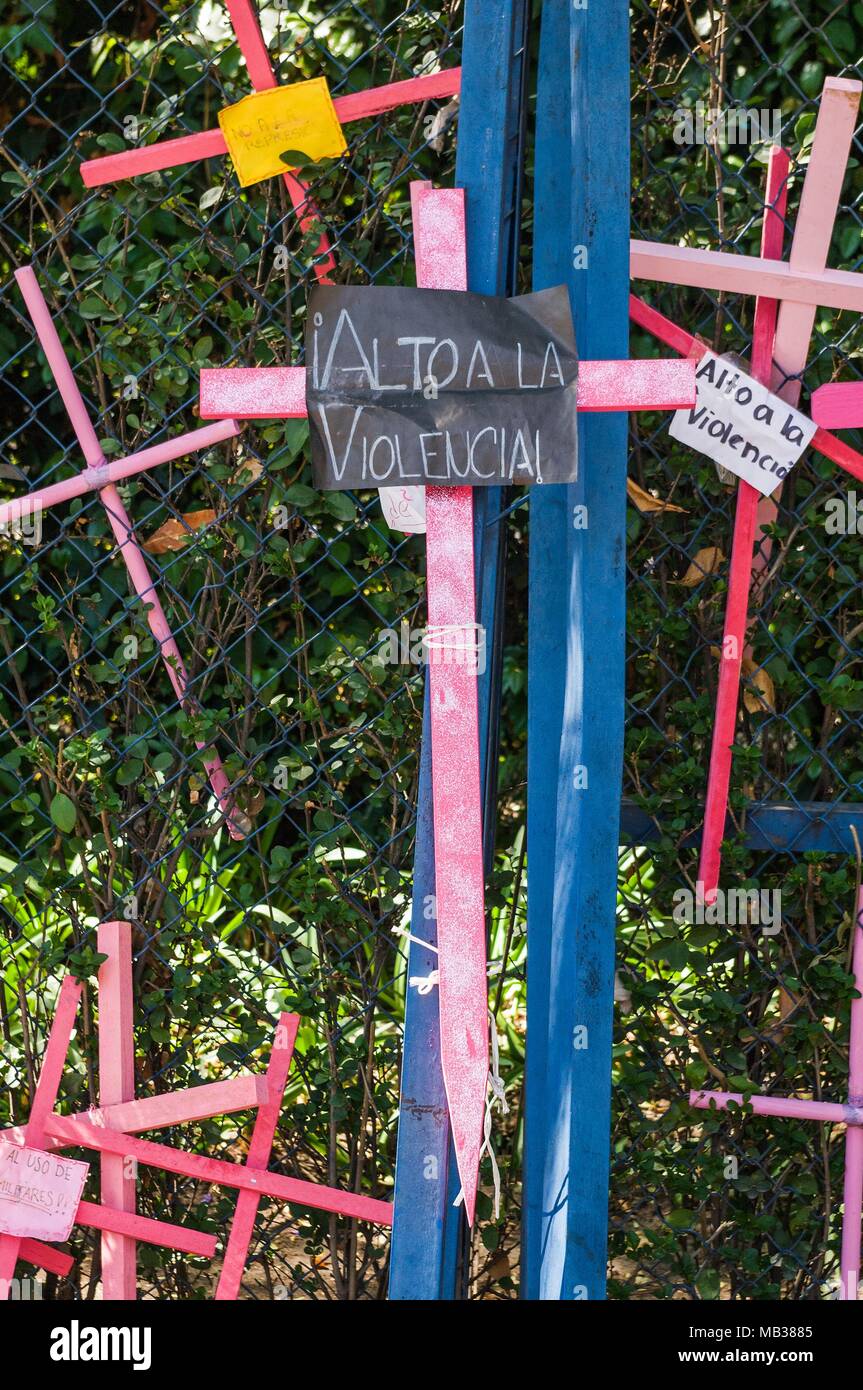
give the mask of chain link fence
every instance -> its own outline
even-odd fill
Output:
[[[391,633],[424,625],[423,542],[388,531],[375,494],[317,493],[310,484],[304,421],[248,425],[239,438],[129,479],[120,488],[187,667],[195,707],[180,706],[95,494],[44,512],[40,534],[2,538],[0,829],[3,1065],[0,1122],[25,1121],[63,968],[95,981],[95,924],[109,916],[134,923],[137,1093],[141,1096],[264,1067],[279,1009],[294,1009],[303,1019],[271,1165],[286,1173],[378,1196],[392,1195],[406,955],[396,932],[409,906],[423,671],[392,660]],[[52,3],[17,0],[0,23],[0,226],[1,494],[9,497],[81,469],[81,454],[10,273],[33,262],[108,459],[193,427],[201,367],[301,362],[305,307],[321,228],[301,230],[279,178],[241,191],[225,158],[86,191],[77,172],[82,159],[214,126],[218,109],[249,93],[248,75],[222,3]],[[348,125],[349,153],[310,180],[335,252],[337,282],[413,283],[409,180],[453,181],[457,102],[438,101]],[[459,64],[460,4],[261,4],[260,21],[281,82],[325,75],[335,95]],[[242,1292],[253,1298],[377,1299],[385,1295],[389,1234],[345,1219],[263,1202]],[[235,1195],[147,1169],[138,1179],[141,1212],[225,1235]],[[209,1298],[215,1284],[209,1263],[140,1245],[141,1297]],[[97,1102],[93,995],[65,1072],[61,1101],[77,1109]],[[242,1116],[165,1133],[169,1143],[242,1161],[250,1127]],[[66,1282],[49,1278],[45,1296],[92,1299],[99,1288],[98,1240],[75,1228],[76,1272]],[[248,833],[241,842],[228,838],[203,767],[218,749]]]
[[[312,489],[302,422],[245,426],[240,438],[132,478],[120,488],[190,674],[194,709],[180,707],[95,495],[43,513],[40,535],[2,538],[0,720],[3,1124],[25,1120],[63,968],[95,978],[95,923],[113,915],[134,923],[139,1095],[264,1067],[277,1010],[291,1007],[304,1019],[272,1161],[281,1171],[382,1196],[391,1192],[405,990],[404,949],[396,933],[409,906],[423,673],[392,661],[392,634],[423,627],[423,543],[388,531],[375,494],[320,494]],[[828,1291],[838,1263],[841,1131],[799,1122],[690,1111],[689,1085],[844,1098],[847,1066],[849,931],[857,870],[846,840],[825,825],[817,851],[806,847],[819,805],[862,802],[859,566],[850,481],[811,453],[784,487],[752,636],[731,795],[736,831],[724,855],[723,884],[781,892],[781,929],[674,920],[675,892],[694,888],[735,498],[711,465],[668,440],[667,418],[634,416],[629,478],[646,494],[683,510],[630,505],[629,694],[621,861],[610,1272],[612,1298],[818,1298]],[[83,461],[10,273],[33,262],[109,459],[194,426],[200,367],[298,362],[320,228],[300,230],[280,179],[240,191],[225,159],[85,192],[79,160],[215,125],[216,111],[250,89],[222,4],[16,3],[0,24],[1,495],[10,496],[78,470]],[[780,111],[782,140],[791,152],[790,235],[824,75],[862,75],[863,4],[636,0],[633,6],[633,221],[636,236],[758,252],[767,143],[676,143],[681,109]],[[524,1020],[524,809],[526,512],[511,511],[496,860],[489,886],[491,985],[511,1109],[497,1134],[504,1212],[497,1222],[484,1191],[469,1292],[511,1298],[517,1286]],[[413,283],[409,180],[453,181],[457,103],[439,101],[348,126],[349,155],[311,180],[343,282]],[[259,7],[262,26],[281,81],[325,74],[336,95],[459,63],[461,6],[370,2]],[[263,1203],[243,1291],[246,1298],[380,1298],[386,1294],[387,1234],[334,1217]],[[650,303],[721,351],[748,352],[753,301],[664,286],[641,286]],[[224,1234],[234,1197],[146,1169],[138,1181],[142,1212]],[[854,316],[820,312],[803,387],[854,377],[861,344]],[[141,1245],[141,1295],[165,1300],[211,1296],[211,1265]],[[829,263],[860,269],[863,182],[854,144]],[[61,1095],[75,1109],[96,1101],[94,1000],[89,995]],[[249,1130],[244,1117],[182,1127],[173,1143],[241,1160]],[[99,1287],[98,1242],[76,1229],[71,1280],[48,1279],[47,1296],[93,1298]],[[788,806],[805,830],[787,850],[755,847],[752,803]],[[203,762],[218,748],[249,833],[231,841],[214,806]],[[633,356],[668,354],[633,330]]]
[[[781,894],[781,910],[766,932],[753,921],[674,920],[678,889],[693,894],[721,645],[735,495],[709,462],[669,440],[667,421],[634,416],[629,478],[658,501],[630,505],[628,718],[624,794],[630,805],[620,871],[618,1028],[616,1036],[610,1291],[615,1298],[812,1299],[829,1296],[838,1274],[843,1128],[728,1112],[711,1114],[688,1107],[689,1086],[846,1100],[850,926],[859,876],[852,843],[824,818],[824,807],[863,802],[860,558],[853,479],[810,451],[782,489],[778,518],[760,543],[765,575],[753,610],[733,769],[731,835],[723,857],[722,885]],[[640,1],[633,6],[633,235],[758,255],[768,142],[735,137],[727,112],[756,112],[792,155],[785,251],[787,257],[824,76],[863,77],[863,8],[860,4]],[[633,288],[671,318],[721,352],[749,353],[754,300],[657,285]],[[819,311],[806,370],[802,410],[811,390],[830,379],[858,377],[861,339],[856,315]],[[854,141],[828,264],[860,270],[863,193],[859,141]],[[757,807],[778,804],[787,812],[759,825],[795,825],[786,843],[769,844],[758,831]],[[684,137],[687,110],[694,121],[700,103],[706,126],[703,144]],[[640,330],[632,332],[635,355],[667,353]]]

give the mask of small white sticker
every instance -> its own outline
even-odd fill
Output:
[[[380,488],[378,490],[384,517],[390,529],[415,534],[424,534],[426,529],[425,486],[407,485],[409,486]]]
[[[696,374],[696,405],[675,411],[669,431],[672,437],[712,459],[767,496],[776,490],[802,455],[815,433],[816,423],[786,403],[730,361],[707,351],[700,361]]]

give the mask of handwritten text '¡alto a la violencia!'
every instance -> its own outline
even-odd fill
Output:
[[[347,309],[341,309],[329,343],[321,348],[318,322],[313,325],[311,373],[313,390],[332,395],[331,401],[315,403],[328,460],[328,471],[337,485],[348,473],[376,486],[396,479],[417,482],[542,482],[543,465],[541,429],[533,419],[490,424],[485,414],[472,421],[471,403],[464,398],[473,392],[476,407],[488,392],[528,393],[567,385],[555,341],[547,340],[541,361],[516,339],[506,361],[477,337],[460,343],[453,338],[416,334],[400,335],[388,341],[382,354],[380,336],[373,336],[366,349]],[[448,392],[453,395],[452,428],[400,430],[397,397],[437,401]],[[389,427],[378,428],[378,412],[392,411]]]

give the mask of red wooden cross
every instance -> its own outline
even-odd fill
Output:
[[[92,187],[227,154],[227,145],[220,129],[210,130],[83,162],[81,172],[85,185]],[[461,68],[456,68],[389,84],[366,92],[337,97],[334,101],[335,110],[342,121],[347,122],[372,117],[399,106],[456,95],[460,87]],[[260,26],[253,0],[225,0],[239,47],[245,59],[252,86],[257,93],[275,88],[278,84]],[[287,170],[282,177],[304,233],[319,220],[318,211],[309,198],[307,189],[294,172]],[[317,247],[314,271],[320,283],[329,283],[335,264],[328,238],[322,233]]]
[[[780,260],[789,162],[784,151],[771,152],[761,257],[749,257],[633,240],[631,266],[633,277],[756,295],[756,318],[753,345],[753,373],[793,407],[797,403],[817,306],[863,309],[863,275],[824,270],[863,83],[830,77],[825,83],[788,263]],[[700,893],[708,904],[716,898],[727,808],[741,666],[745,652],[750,586],[767,562],[771,545],[762,530],[776,519],[778,492],[764,498],[743,480],[739,483],[729,584],[698,878]],[[693,338],[636,300],[632,318],[680,351],[701,354]],[[820,429],[812,445],[858,477],[862,459],[838,440]]]

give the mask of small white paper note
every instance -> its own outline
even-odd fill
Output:
[[[390,487],[378,489],[384,517],[390,529],[415,534],[425,534],[426,528],[425,487],[416,485],[410,485],[402,487]]]
[[[31,1147],[0,1140],[0,1232],[23,1238],[29,1237],[50,1241],[65,1241],[70,1234],[89,1169],[88,1163]]]
[[[813,421],[783,401],[729,360],[708,351],[700,361],[696,374],[696,404],[674,412],[669,432],[672,438],[686,444],[720,464],[764,494],[770,495],[787,476],[810,442],[817,427]]]

